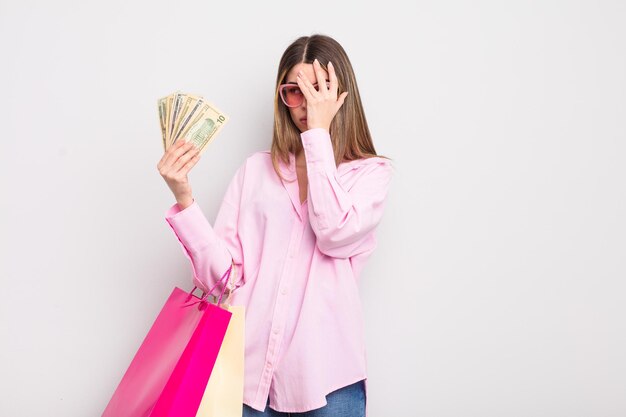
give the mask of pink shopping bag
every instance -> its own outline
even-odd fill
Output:
[[[200,298],[192,294],[197,287],[188,293],[175,287],[142,343],[103,413],[101,417],[195,417],[226,332],[232,313],[218,306],[225,291],[220,294],[217,305],[208,302],[207,298],[217,286],[217,284]],[[229,280],[232,265],[219,281]]]

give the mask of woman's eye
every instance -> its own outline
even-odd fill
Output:
[[[292,87],[287,89],[288,94],[292,94],[297,95],[301,94],[301,92],[300,88],[296,87]]]
[[[316,83],[315,82],[314,87],[317,91],[319,91],[319,87],[318,83]],[[331,88],[330,87],[330,83],[328,80],[326,83],[327,89]]]

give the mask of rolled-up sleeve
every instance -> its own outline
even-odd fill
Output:
[[[329,133],[324,129],[315,128],[304,132],[301,135],[307,165],[308,187],[309,221],[316,236],[318,249],[326,255],[338,258],[347,258],[373,250],[376,244],[374,232],[382,217],[390,183],[393,172],[393,167],[388,159],[380,158],[371,159],[356,168],[362,170],[355,182],[348,187],[340,182],[334,156],[332,144]]]
[[[239,207],[245,167],[245,163],[238,170],[229,184],[212,227],[195,199],[190,206],[182,210],[175,204],[166,211],[165,218],[177,237],[185,254],[191,263],[193,274],[193,283],[205,292],[214,287],[227,270],[233,265],[229,287],[234,289],[244,284],[245,280],[243,274],[243,252],[238,232]],[[216,287],[218,291],[222,291],[221,283]]]

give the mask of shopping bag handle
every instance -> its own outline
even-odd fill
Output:
[[[220,305],[223,296],[228,284],[230,278],[230,274],[233,267],[233,263],[231,261],[231,265],[228,269],[224,274],[209,291],[205,293],[203,291],[203,296],[201,297],[201,301],[207,301],[208,296],[212,294],[214,290],[219,284],[221,282],[226,278],[226,282],[225,282],[217,303],[217,305]],[[197,286],[195,286],[190,293],[190,295],[196,290]]]

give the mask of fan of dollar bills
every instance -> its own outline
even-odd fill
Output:
[[[200,150],[200,154],[204,152],[206,147],[228,121],[228,117],[213,105],[200,96],[177,92],[157,100],[164,150],[166,150],[180,139],[193,142]]]

